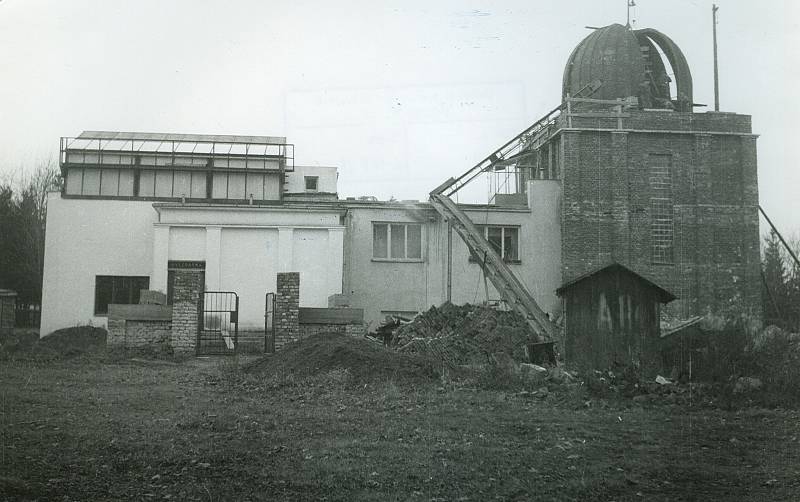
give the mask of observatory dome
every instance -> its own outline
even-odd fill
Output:
[[[686,59],[677,45],[665,35],[653,29],[632,30],[619,24],[613,24],[595,30],[577,45],[570,56],[565,67],[563,82],[563,99],[567,96],[611,100],[637,97],[642,108],[671,108],[683,111],[692,111],[692,78]],[[675,85],[670,92],[670,81]]]

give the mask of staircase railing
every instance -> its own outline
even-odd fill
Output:
[[[477,258],[486,276],[492,283],[507,304],[526,319],[536,338],[535,342],[555,341],[556,329],[534,299],[466,214],[449,197],[482,173],[502,169],[527,155],[531,144],[559,116],[562,109],[560,105],[502,146],[475,166],[457,178],[451,178],[430,193],[430,202],[439,214],[449,222],[466,244],[470,252]]]

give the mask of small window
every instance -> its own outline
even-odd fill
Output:
[[[422,261],[422,224],[392,223],[373,223],[373,259],[392,260],[401,261],[405,260],[412,261]]]
[[[95,293],[95,315],[108,315],[108,304],[138,304],[140,296],[140,291],[149,289],[149,277],[143,276],[96,276]]]
[[[318,191],[318,186],[319,176],[304,176],[305,184],[305,190],[308,192],[314,192]]]
[[[519,227],[513,226],[495,226],[488,225],[477,227],[484,232],[484,237],[501,258],[507,262],[520,262],[519,243]],[[470,255],[470,261],[475,261],[474,257]]]

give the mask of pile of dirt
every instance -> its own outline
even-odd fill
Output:
[[[62,359],[101,352],[105,349],[107,333],[105,329],[91,326],[78,326],[58,330],[45,337],[40,339],[36,333],[23,333],[3,338],[0,342],[0,358],[7,359],[32,360],[47,360]]]
[[[465,304],[460,306],[447,302],[438,307],[432,307],[427,311],[418,315],[413,321],[400,327],[393,337],[392,344],[398,351],[408,353],[418,353],[433,357],[450,366],[487,363],[502,354],[516,361],[527,361],[526,346],[533,339],[530,328],[524,319],[515,312],[498,310],[486,306]]]
[[[292,375],[296,377],[309,377],[325,373],[335,369],[347,369],[354,381],[360,382],[390,380],[400,382],[425,382],[437,377],[427,361],[413,354],[402,354],[367,339],[332,333],[321,333],[303,339],[288,345],[274,354],[266,356],[250,363],[244,367],[245,372],[278,375]]]

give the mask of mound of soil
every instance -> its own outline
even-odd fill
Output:
[[[497,310],[486,306],[466,304],[459,306],[447,302],[439,307],[433,307],[415,317],[413,321],[400,327],[392,340],[392,345],[402,352],[412,352],[431,355],[451,364],[485,363],[491,355],[503,353],[519,361],[526,361],[525,347],[532,334],[525,320],[515,312]]]
[[[288,345],[277,353],[263,357],[247,365],[244,370],[251,373],[272,374],[290,374],[300,377],[308,377],[324,373],[336,369],[347,369],[355,381],[361,382],[387,380],[413,383],[429,381],[437,377],[428,362],[424,359],[412,354],[402,354],[363,338],[331,333],[323,333],[308,337]]]
[[[0,344],[0,356],[7,358],[42,360],[61,359],[99,352],[105,349],[107,333],[105,329],[91,326],[79,326],[68,328],[60,329],[41,339],[34,333],[27,333],[11,338],[2,340]]]

